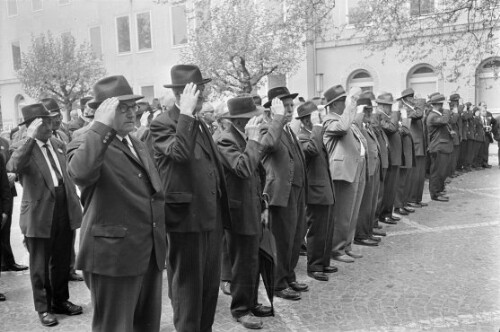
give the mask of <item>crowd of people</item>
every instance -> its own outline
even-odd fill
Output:
[[[197,65],[175,65],[171,70],[171,83],[165,85],[176,97],[169,107],[139,101],[144,97],[135,94],[124,76],[112,76],[101,79],[93,86],[93,96],[80,99],[81,116],[73,116],[69,123],[62,123],[60,107],[52,97],[22,108],[23,122],[1,146],[0,181],[2,228],[2,271],[29,269],[15,263],[10,247],[10,229],[15,179],[23,186],[19,222],[29,254],[29,268],[35,308],[44,327],[59,324],[55,314],[81,315],[82,307],[69,301],[68,280],[82,280],[74,269],[81,270],[91,296],[93,310],[92,331],[159,331],[162,299],[162,273],[165,268],[176,331],[211,331],[220,289],[232,298],[230,309],[233,318],[249,329],[263,329],[263,317],[274,315],[273,307],[257,302],[261,274],[269,294],[295,302],[310,288],[295,272],[300,255],[307,256],[307,276],[325,282],[339,269],[331,262],[352,263],[362,258],[355,245],[380,246],[386,233],[381,224],[397,224],[400,218],[428,205],[423,199],[426,176],[431,199],[440,203],[449,202],[445,185],[463,173],[488,168],[488,145],[500,139],[499,124],[484,104],[463,103],[459,93],[447,97],[437,92],[425,98],[417,98],[410,87],[396,96],[388,92],[375,93],[336,85],[325,91],[324,96],[307,101],[282,86],[269,89],[264,105],[259,95],[239,95],[215,108],[205,101],[205,87],[212,79],[203,77]],[[264,237],[271,245],[272,267],[264,276],[261,252]],[[80,227],[80,244],[74,264],[74,233]]]

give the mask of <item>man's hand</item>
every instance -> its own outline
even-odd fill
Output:
[[[402,107],[400,111],[401,113],[401,119],[407,119],[408,116],[407,109],[403,107],[403,109]]]
[[[263,121],[262,116],[255,116],[250,119],[245,127],[245,132],[249,140],[251,140],[259,142],[261,134],[260,133],[260,125]]]
[[[357,87],[352,87],[349,91],[349,92],[346,98],[346,103],[345,105],[346,109],[353,108],[351,109],[356,109],[356,104],[358,99],[362,92],[361,88]]]
[[[2,213],[1,223],[1,227],[0,227],[2,230],[7,221],[8,217],[6,213]]]
[[[359,114],[363,113],[366,105],[357,105],[356,108],[356,113]]]
[[[185,115],[192,116],[195,109],[197,105],[200,92],[195,84],[190,83],[185,86],[183,93],[182,92],[180,99],[180,113]]]
[[[261,212],[261,222],[264,226],[268,226],[269,215],[268,210],[267,208],[265,209]]]
[[[313,125],[314,126],[322,126],[322,122],[321,117],[319,111],[315,111],[311,113],[311,122]]]
[[[452,113],[457,114],[458,114],[458,107],[454,107],[452,110]]]
[[[271,107],[271,111],[273,114],[280,115],[284,115],[285,113],[285,109],[282,101],[278,98],[274,98],[272,101]]]
[[[112,97],[105,100],[101,104],[96,111],[94,115],[94,121],[99,122],[110,127],[114,128],[114,123],[116,111],[119,101],[116,97]]]
[[[16,176],[16,174],[14,173],[7,173],[7,175],[10,187],[11,186],[13,186],[15,182]]]
[[[43,121],[41,118],[37,118],[28,126],[26,135],[31,138],[35,138],[40,127],[43,123]]]

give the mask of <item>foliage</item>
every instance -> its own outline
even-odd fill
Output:
[[[50,31],[36,37],[32,35],[32,43],[29,52],[23,53],[21,66],[17,72],[18,77],[28,95],[35,99],[39,99],[47,97],[52,97],[65,106],[69,115],[73,103],[88,93],[94,83],[106,73],[101,60],[95,57],[88,43],[77,44],[75,38],[69,33],[65,33],[55,38]]]
[[[363,38],[367,48],[373,52],[385,51],[389,49],[396,49],[400,61],[418,62],[433,57],[438,59],[437,68],[447,80],[452,81],[456,80],[466,73],[466,69],[474,69],[482,60],[499,55],[499,40],[500,0],[360,0],[357,7],[349,17],[350,22],[355,22],[356,30],[353,36]]]

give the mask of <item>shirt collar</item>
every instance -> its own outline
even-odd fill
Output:
[[[53,149],[52,145],[49,138],[47,141],[48,142],[44,142],[36,138],[35,139],[39,147],[42,148],[46,143],[49,147],[49,148]]]

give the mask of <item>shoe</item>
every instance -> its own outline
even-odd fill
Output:
[[[16,272],[21,271],[28,270],[28,266],[26,266],[14,263],[15,264],[4,266],[1,267],[1,271],[14,271]]]
[[[385,217],[380,219],[379,220],[379,221],[387,224],[395,225],[398,223],[390,217]]]
[[[370,235],[369,239],[375,241],[379,243],[381,242],[381,238],[379,237],[375,237],[377,236]]]
[[[6,297],[5,296],[3,293],[0,293],[0,302],[6,301]]]
[[[69,280],[72,281],[82,281],[84,280],[82,276],[81,276],[75,272],[69,274]]]
[[[449,197],[445,196],[441,196],[435,195],[437,196],[432,196],[431,199],[437,201],[445,202],[449,202]]]
[[[405,208],[395,208],[394,212],[400,215],[408,215],[409,213],[405,210],[403,209]]]
[[[227,295],[231,295],[231,287],[230,289],[231,283],[228,281],[221,281],[220,286],[221,291],[222,289],[223,294]]]
[[[346,254],[353,258],[354,258],[358,259],[363,257],[363,255],[354,253],[355,252],[350,251],[346,251]]]
[[[401,219],[401,217],[396,216],[392,215],[388,217],[390,218],[390,219],[394,221],[400,221]]]
[[[490,168],[493,166],[489,164],[483,164],[482,167],[485,168]]]
[[[263,304],[258,304],[251,310],[253,315],[257,317],[267,317],[272,316],[274,315],[273,310],[271,307],[262,305]]]
[[[338,268],[335,266],[326,266],[328,267],[324,267],[323,270],[324,273],[333,273],[338,272]]]
[[[307,275],[310,277],[319,281],[328,281],[329,279],[329,277],[323,272],[309,272],[308,270]]]
[[[367,246],[378,246],[378,242],[370,239],[354,239],[354,244],[358,245]]]
[[[379,219],[378,219],[374,221],[374,224],[373,229],[381,229],[384,227],[378,224]]]
[[[290,300],[300,300],[301,298],[300,292],[297,292],[292,289],[290,287],[282,290],[275,291],[275,296],[285,299]]]
[[[422,207],[419,203],[409,202],[408,202],[405,207],[417,208],[421,208]]]
[[[46,312],[41,312],[43,313],[38,313],[39,319],[43,326],[54,326],[58,324],[58,320],[57,319],[52,313]]]
[[[52,307],[53,312],[59,314],[63,314],[71,316],[82,314],[83,311],[81,306],[76,305],[69,301],[63,301],[65,302],[53,304]]]
[[[374,234],[372,235],[381,236],[385,236],[387,235],[386,232],[378,229],[373,229],[372,233]]]
[[[301,292],[307,292],[309,289],[307,284],[303,283],[299,283],[295,281],[296,282],[290,282],[289,285],[294,291]]]
[[[404,206],[403,208],[406,212],[410,213],[414,213],[415,211],[415,209],[409,206]]]
[[[236,321],[242,324],[244,328],[251,329],[262,329],[263,327],[263,323],[261,319],[256,317],[251,313],[249,313],[245,315],[234,319],[236,320]]]
[[[347,263],[353,263],[354,261],[355,260],[351,257],[346,255],[338,255],[336,256],[332,256],[332,259],[342,262]]]
[[[428,205],[428,203],[420,202],[417,203],[422,207],[427,207]]]

